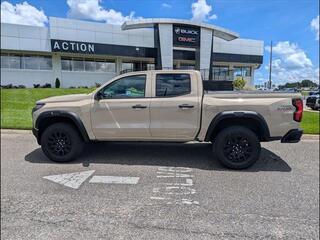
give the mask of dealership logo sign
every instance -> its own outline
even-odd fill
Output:
[[[95,51],[95,45],[92,43],[76,42],[72,41],[56,40],[51,40],[51,45],[53,53],[54,52],[64,52],[83,53],[94,53]]]
[[[194,35],[198,35],[198,30],[190,29],[188,29],[176,27],[175,29],[175,33],[178,34],[183,34]]]
[[[175,46],[192,47],[198,47],[200,43],[200,29],[193,26],[181,25],[174,25],[173,28],[173,43]]]

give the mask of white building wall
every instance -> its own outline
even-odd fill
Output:
[[[105,44],[110,44],[132,46],[148,47],[153,48],[154,46],[154,32],[153,28],[139,29],[129,30],[125,31],[121,30],[121,26],[102,23],[91,22],[78,20],[65,19],[51,17],[49,18],[50,30],[50,35],[51,39],[57,39],[75,41],[91,42]]]
[[[210,67],[211,54],[212,40],[212,30],[203,28],[201,28],[201,32],[200,34],[201,38],[200,47],[200,69],[209,69]]]
[[[1,23],[1,49],[20,51],[32,51],[51,52],[51,48],[50,44],[48,28],[44,27],[39,27],[13,24]]]
[[[264,43],[263,41],[247,39],[236,39],[231,41],[227,41],[220,38],[214,37],[213,52],[218,53],[242,54],[247,55],[259,55],[263,56],[264,47]]]
[[[172,69],[173,67],[173,29],[172,24],[159,24],[160,47],[161,52],[161,56],[162,68],[165,69]]]

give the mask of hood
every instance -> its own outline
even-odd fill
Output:
[[[69,94],[71,95],[56,96],[43,99],[40,100],[36,102],[39,103],[45,103],[62,102],[71,102],[83,100],[90,98],[91,94]]]

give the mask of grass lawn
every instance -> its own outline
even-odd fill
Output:
[[[63,89],[45,88],[41,88],[37,89],[31,88],[33,89],[1,89],[1,128],[24,129],[32,129],[32,124],[31,111],[34,106],[36,101],[47,97],[54,96],[70,94],[88,93],[94,90],[92,89],[81,88],[79,89]]]
[[[320,133],[319,126],[320,113],[318,112],[312,112],[304,111],[303,114],[302,122],[301,122],[300,126],[304,131],[305,134],[318,134]]]
[[[88,93],[94,90],[92,89],[87,89],[84,88],[80,89],[1,89],[1,128],[24,129],[32,129],[32,124],[31,111],[35,104],[37,100],[52,96],[64,95],[69,94]],[[304,112],[303,119],[301,124],[301,128],[304,129],[304,133],[311,134],[319,134],[319,117],[320,117],[319,113],[313,112]]]

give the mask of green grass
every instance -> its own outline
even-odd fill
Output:
[[[31,111],[34,106],[36,101],[45,98],[52,96],[71,94],[88,93],[94,90],[82,88],[78,89],[47,89],[1,89],[1,128],[24,129],[32,129],[32,124]]]
[[[69,94],[88,93],[94,90],[92,89],[87,89],[84,88],[80,89],[1,89],[1,128],[24,129],[32,129],[32,124],[31,111],[35,104],[37,100],[52,96],[64,95]],[[313,112],[303,112],[303,119],[301,123],[301,128],[304,129],[304,133],[311,134],[319,134],[319,113]]]
[[[320,134],[319,125],[320,113],[318,112],[310,112],[304,111],[303,114],[302,122],[301,122],[300,126],[304,131],[305,134]]]

